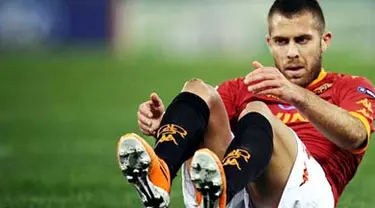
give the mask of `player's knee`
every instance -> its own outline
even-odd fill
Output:
[[[206,85],[204,81],[200,79],[194,78],[185,82],[183,89],[183,91],[187,91],[191,92],[195,94],[199,94],[206,93],[207,89],[206,90]]]
[[[241,113],[239,117],[239,119],[240,119],[249,113],[253,112],[257,112],[257,113],[261,114],[267,118],[269,118],[273,115],[271,111],[265,103],[260,101],[255,101],[248,103],[246,107]]]
[[[207,103],[210,108],[214,103],[215,102],[220,100],[220,97],[216,90],[211,86],[205,83],[203,80],[194,78],[188,81],[185,84],[182,91],[185,92],[189,92],[194,94],[200,97]]]

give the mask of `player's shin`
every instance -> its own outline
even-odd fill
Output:
[[[172,180],[173,179],[184,162],[193,156],[194,152],[196,151],[203,140],[204,132],[208,124],[210,112],[209,107],[203,99],[193,93],[187,92],[182,92],[174,99],[167,109],[164,115],[159,129],[157,132],[157,143],[155,148],[155,152],[159,157],[165,161],[169,169]]]
[[[227,181],[227,203],[229,203],[234,196],[236,194],[242,190],[248,183],[255,180],[263,173],[271,158],[273,150],[273,134],[272,127],[266,117],[259,113],[252,112],[239,119],[237,132],[235,137],[228,148],[225,154],[225,158],[222,160]]]

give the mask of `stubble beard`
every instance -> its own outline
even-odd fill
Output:
[[[294,83],[300,86],[305,88],[316,79],[319,75],[322,69],[322,55],[320,54],[314,61],[311,67],[307,72],[308,74],[303,77],[301,81],[301,83]],[[282,71],[280,66],[274,58],[274,63],[277,69],[289,80],[292,78],[287,77],[287,75]]]

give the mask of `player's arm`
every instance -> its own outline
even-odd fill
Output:
[[[317,96],[310,91],[303,88],[297,87],[297,95],[291,101],[309,120],[319,131],[334,143],[340,147],[350,150],[359,150],[362,146],[367,144],[366,140],[370,137],[370,125],[368,121],[360,115],[354,113],[326,101]]]
[[[370,129],[369,125],[372,121],[367,120],[367,122],[363,119],[353,114],[348,112],[348,109],[334,105],[320,98],[308,90],[298,86],[292,83],[283,76],[276,68],[270,67],[264,67],[259,63],[255,61],[254,66],[257,69],[247,75],[245,82],[248,86],[248,90],[260,94],[271,94],[276,96],[283,100],[292,104],[304,114],[316,128],[335,144],[345,149],[354,150],[358,149],[366,140],[369,137]]]

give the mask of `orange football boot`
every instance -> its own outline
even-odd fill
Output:
[[[165,208],[169,206],[170,198],[170,189],[171,183],[169,170],[165,162],[156,155],[153,149],[146,141],[136,134],[130,133],[131,134],[126,134],[119,139],[117,146],[117,155],[120,168],[123,174],[127,179],[136,189],[145,207],[150,208]]]
[[[213,152],[208,149],[200,149],[194,154],[191,165],[191,170],[190,172],[191,178],[196,188],[201,194],[197,194],[197,201],[201,203],[197,205],[201,208],[226,208],[226,180],[225,176],[224,169],[221,162],[217,156]],[[203,200],[200,199],[202,196]]]

